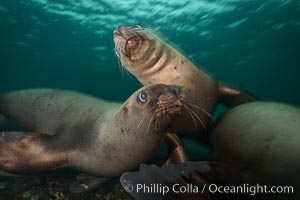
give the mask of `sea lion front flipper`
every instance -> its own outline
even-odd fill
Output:
[[[182,163],[188,160],[188,158],[183,146],[180,140],[176,134],[174,133],[167,133],[166,138],[167,136],[167,140],[170,144],[172,149],[172,152],[165,163],[164,163],[165,165],[176,164]]]
[[[60,151],[55,148],[56,142],[55,137],[47,135],[30,132],[22,132],[2,131],[0,134],[0,170],[8,173],[17,174],[22,174],[27,173],[38,172],[53,169],[61,166],[65,166],[69,164],[67,156],[63,151]]]
[[[83,173],[81,174],[80,174],[76,177],[77,181],[72,184],[69,188],[70,191],[74,193],[80,193],[88,191],[96,188],[100,185],[107,182],[107,181],[111,179],[108,178],[96,177]]]
[[[18,138],[23,137],[21,136],[25,133],[23,132],[10,132],[2,131],[4,132],[0,132],[0,148],[1,146],[1,144],[4,143],[11,141]],[[15,174],[7,172],[0,170],[0,176],[20,176],[19,174]],[[1,123],[1,118],[0,121],[0,129],[2,124]],[[2,115],[3,116],[6,117],[5,116],[0,114],[0,119]],[[1,148],[0,150],[1,153]],[[0,165],[1,167],[1,162]]]
[[[256,98],[247,92],[241,90],[227,85],[222,83],[219,83],[219,89],[218,87],[219,93],[219,102],[224,104],[230,107],[235,107],[235,106],[250,102],[256,101],[258,99]]]
[[[214,183],[217,184],[223,184],[225,179],[230,176],[230,171],[228,167],[222,163],[214,162],[189,162],[184,163],[159,167],[154,165],[148,165],[142,164],[138,172],[127,172],[122,174],[120,181],[125,190],[131,194],[135,199],[142,200],[159,199],[157,200],[168,199],[174,199],[172,200],[181,199],[212,199],[216,196],[208,191],[208,184]],[[180,192],[175,192],[182,186],[187,187],[187,184],[192,185],[190,189],[197,187],[198,191],[184,193]]]

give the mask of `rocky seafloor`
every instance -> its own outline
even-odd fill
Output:
[[[78,173],[71,170],[56,170],[56,171],[34,176],[14,177],[8,177],[0,176],[0,199],[7,200],[105,200],[116,199],[129,200],[133,199],[123,188],[118,178],[114,179],[103,185],[94,190],[77,194],[72,193],[69,189],[69,187],[76,179]]]

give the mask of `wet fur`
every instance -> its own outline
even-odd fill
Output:
[[[104,101],[95,98],[69,91],[42,89],[36,89],[12,92],[1,96],[0,101],[0,113],[5,113],[14,119],[26,126],[31,132],[0,132],[3,134],[0,145],[0,170],[15,173],[20,173],[37,172],[52,169],[58,167],[70,166],[79,170],[93,175],[110,177],[118,175],[125,170],[132,170],[142,162],[146,161],[152,157],[165,137],[165,129],[173,123],[173,119],[180,113],[178,111],[173,112],[171,108],[161,118],[160,129],[155,130],[154,125],[149,122],[149,117],[156,112],[158,100],[162,95],[174,95],[173,87],[160,84],[145,87],[135,92],[123,105]],[[147,91],[149,95],[149,102],[144,104],[139,102],[138,95],[140,91]],[[143,117],[147,118],[143,124],[137,129],[137,123]]]
[[[232,88],[227,85],[219,84],[208,74],[199,68],[189,59],[183,54],[161,38],[151,30],[143,28],[137,25],[135,26],[122,26],[116,29],[114,33],[114,37],[116,52],[123,67],[134,75],[143,85],[163,83],[180,85],[186,89],[187,95],[191,97],[190,102],[198,107],[198,109],[190,107],[184,110],[183,114],[177,119],[170,131],[187,136],[194,137],[198,137],[200,132],[206,132],[210,123],[212,114],[217,103],[224,103],[229,106],[234,106],[255,100],[251,95],[240,95],[241,93],[246,94],[240,90]],[[130,45],[135,47],[127,48]]]

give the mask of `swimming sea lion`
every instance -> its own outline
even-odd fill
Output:
[[[199,136],[199,132],[207,128],[211,118],[211,114],[213,111],[217,102],[222,102],[228,105],[234,105],[254,100],[254,98],[241,91],[222,84],[218,84],[213,78],[193,64],[190,60],[172,46],[165,42],[152,31],[144,28],[138,25],[134,26],[121,26],[114,31],[114,38],[116,54],[119,58],[122,65],[130,72],[144,85],[161,83],[166,84],[174,84],[182,86],[187,90],[187,94],[192,97],[190,103],[185,106],[186,108],[180,117],[176,121],[170,131],[191,136]]]
[[[28,128],[29,132],[0,132],[0,170],[11,173],[20,174],[38,172],[59,167],[71,167],[95,176],[112,177],[133,169],[153,156],[162,142],[165,136],[166,129],[171,126],[175,118],[181,113],[184,99],[184,94],[179,87],[174,85],[169,86],[160,84],[143,87],[134,93],[123,105],[105,101],[74,92],[50,89],[32,89],[7,93],[0,96],[0,113],[16,120]]]
[[[247,183],[277,185],[286,186],[284,185],[300,186],[300,133],[300,108],[293,106],[279,103],[269,102],[254,102],[238,106],[226,112],[216,123],[211,135],[212,143],[216,151],[219,158],[237,171]]]

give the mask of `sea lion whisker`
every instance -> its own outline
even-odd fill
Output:
[[[186,96],[185,99],[197,99],[197,97],[195,96]]]
[[[123,44],[122,46],[122,41],[121,40],[117,40],[115,46],[115,50],[119,56],[119,58],[122,54],[122,51],[123,47],[122,49]]]
[[[119,60],[119,66],[120,64],[122,62],[121,59],[122,61],[121,54],[122,56],[120,49],[120,41],[117,41],[115,47],[114,51],[115,49],[115,54],[117,57],[118,62]]]
[[[129,74],[129,73],[126,67],[126,66],[123,61],[123,57],[122,54],[119,54],[119,57],[117,58],[119,65],[120,71],[121,71],[124,77],[125,72],[128,76]]]
[[[200,115],[199,117],[195,111],[192,110],[194,109],[190,109],[190,110],[199,121],[202,125],[205,130],[207,130],[206,126],[205,125],[200,117]]]
[[[208,116],[208,117],[213,119],[213,116],[207,111],[199,106],[196,105],[190,102],[186,102],[187,105],[190,106],[191,106],[198,109]]]
[[[144,28],[138,27],[134,27],[136,28],[131,28],[130,31],[137,32],[141,32],[145,30]]]
[[[118,63],[120,71],[121,71],[123,76],[124,76],[126,70],[127,75],[128,73],[125,67],[123,66],[122,61],[121,59],[118,59]]]
[[[126,64],[125,65],[124,60],[123,56],[125,55],[121,54],[120,59],[119,59],[121,63],[121,65],[124,70],[124,71],[128,72]]]
[[[132,38],[138,35],[137,31],[138,33],[139,31],[134,29],[130,29],[127,31],[129,31],[131,35],[128,35],[129,38]]]
[[[143,28],[143,31],[147,31],[147,32],[151,33],[160,37],[163,37],[162,33],[160,31],[151,29],[149,28]]]
[[[177,106],[178,105],[172,104],[174,105],[167,105],[169,104],[173,101],[169,101],[171,102],[165,104],[161,104],[161,106],[159,110],[161,113],[162,111],[164,115],[164,112],[168,110]]]
[[[154,117],[155,116],[157,112],[154,112],[151,117],[149,122],[148,125],[147,129],[146,134],[148,134],[149,129]]]
[[[185,105],[184,106],[188,112],[192,119],[194,123],[195,127],[196,128],[197,128],[197,124],[195,119],[191,112],[190,113],[190,108]]]
[[[123,77],[124,75],[124,67],[126,69],[122,64],[121,57],[120,59],[120,54],[117,53],[119,51],[115,50],[117,57],[118,63],[119,68],[122,73]]]
[[[116,45],[115,46],[115,53],[119,59],[121,55],[119,54],[121,54],[120,49],[120,45],[121,47],[120,42],[122,41],[117,41]]]
[[[124,75],[125,74],[129,76],[130,74],[126,67],[126,66],[123,62],[121,58],[120,62],[121,60],[121,66],[123,74]]]
[[[139,128],[143,121],[146,117],[146,115],[144,116],[143,117],[138,124],[136,128],[137,130]]]
[[[153,110],[156,115],[159,111],[157,106],[158,105],[154,106],[148,110],[150,111],[148,112],[153,112]],[[156,109],[157,109],[157,110],[156,111]]]
[[[155,122],[155,126],[154,130],[157,130],[157,126],[159,119],[158,121],[159,117],[160,116],[156,116],[155,120],[156,118]]]
[[[116,55],[119,60],[120,58],[120,53],[119,53],[117,48],[115,48],[115,55]]]
[[[158,127],[161,127],[161,122],[162,121],[158,120]],[[158,116],[158,118],[159,118],[159,117]]]
[[[137,33],[140,32],[147,32],[151,33],[155,35],[159,35],[157,36],[162,37],[161,31],[160,33],[159,31],[148,28],[142,27],[134,27],[128,30],[132,31],[131,32],[133,31]]]
[[[167,106],[161,109],[158,109],[157,108],[156,106],[151,109],[153,112],[153,109],[154,111],[155,109],[155,111],[152,116],[148,124],[147,133],[148,131],[150,126],[153,121],[155,120],[155,131],[157,128],[157,122],[159,122],[159,115],[156,114],[161,113],[163,117],[166,113],[166,111],[170,109],[171,108],[173,108],[177,106],[175,105],[170,105],[172,106]],[[157,109],[156,111],[155,108],[156,109]]]

